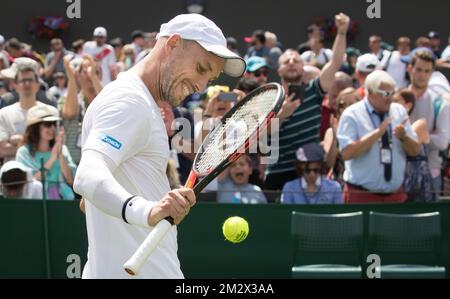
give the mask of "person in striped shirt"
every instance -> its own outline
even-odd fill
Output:
[[[324,96],[330,89],[333,83],[335,74],[340,68],[344,61],[344,57],[346,46],[346,37],[350,20],[347,15],[341,13],[335,16],[335,21],[337,29],[337,33],[333,47],[333,57],[323,68],[319,76],[311,80],[307,84],[303,84],[304,80],[303,62],[297,51],[293,50],[288,50],[283,53],[279,60],[279,66],[278,73],[281,79],[282,86],[285,90],[287,95],[282,107],[278,115],[280,125],[278,135],[272,131],[272,151],[276,150],[274,144],[278,146],[279,157],[277,162],[269,165],[265,171],[266,176],[264,185],[264,189],[273,190],[281,190],[285,182],[297,178],[293,163],[296,159],[295,154],[296,150],[303,145],[312,142],[320,142],[320,130],[321,108],[322,101]],[[298,84],[303,85],[303,96],[300,98],[294,94],[289,95],[288,91],[291,84]]]

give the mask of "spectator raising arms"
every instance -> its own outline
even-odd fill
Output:
[[[280,64],[278,72],[281,78],[281,82],[287,96],[280,111],[277,115],[280,123],[279,136],[279,157],[277,162],[268,166],[266,170],[266,178],[264,184],[264,189],[275,190],[281,190],[284,184],[288,181],[297,178],[293,163],[295,160],[295,154],[298,148],[307,143],[320,141],[320,130],[321,110],[324,94],[331,89],[335,78],[335,74],[340,68],[344,60],[346,45],[346,37],[350,20],[349,17],[342,13],[335,16],[335,21],[338,32],[333,47],[333,56],[330,61],[322,69],[319,76],[311,80],[304,86],[304,95],[297,95],[296,93],[288,94],[290,84],[300,84],[304,83],[304,76],[303,61],[297,51],[288,50],[279,59]],[[271,132],[273,137],[275,132]]]
[[[74,194],[71,187],[73,183],[76,167],[67,148],[64,144],[64,131],[62,127],[57,133],[57,123],[60,119],[56,108],[49,106],[36,106],[30,109],[27,118],[27,126],[24,138],[23,145],[17,150],[16,159],[19,162],[32,169],[35,178],[41,181],[42,177],[41,172],[42,167],[41,162],[43,160],[45,171],[46,180],[44,184],[49,199],[64,199],[69,200],[74,199]]]

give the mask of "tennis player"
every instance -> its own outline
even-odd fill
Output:
[[[161,26],[155,47],[145,58],[128,71],[120,74],[117,79],[105,87],[88,108],[83,124],[82,135],[82,156],[75,179],[74,189],[86,199],[85,208],[89,246],[87,263],[83,271],[83,278],[131,278],[121,267],[135,251],[159,220],[171,215],[176,225],[180,223],[197,200],[192,190],[183,188],[170,191],[166,170],[169,154],[168,138],[158,104],[167,101],[176,106],[189,94],[204,90],[208,82],[219,76],[222,71],[231,76],[240,77],[245,69],[245,61],[226,48],[226,40],[221,31],[212,21],[198,14],[184,14],[176,17]],[[177,255],[177,230],[175,225],[157,247],[136,278],[184,278]]]

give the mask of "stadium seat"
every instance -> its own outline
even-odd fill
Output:
[[[362,278],[361,260],[363,233],[363,213],[359,212],[342,214],[312,214],[297,212],[292,212],[291,223],[291,235],[293,243],[294,252],[293,257],[292,278]]]
[[[439,267],[439,260],[441,229],[440,216],[439,212],[419,214],[388,214],[384,213],[370,212],[369,221],[369,249],[370,253],[379,254],[381,265],[379,269],[381,278],[445,278],[445,267]]]

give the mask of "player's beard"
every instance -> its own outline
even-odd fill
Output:
[[[185,95],[183,87],[189,88],[190,84],[187,82],[188,80],[182,78],[183,75],[177,75],[180,73],[177,68],[176,61],[171,62],[161,69],[160,90],[161,99],[170,103],[174,107],[179,106],[181,102],[185,99],[188,94]]]

